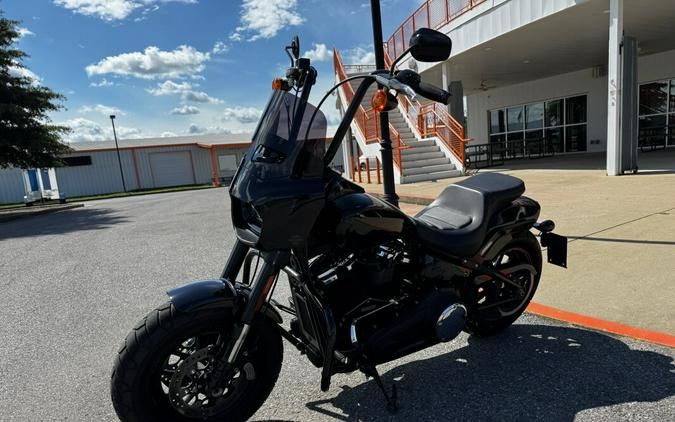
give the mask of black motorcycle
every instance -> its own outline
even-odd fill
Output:
[[[328,390],[332,374],[359,371],[375,379],[392,411],[396,408],[396,391],[384,387],[375,366],[454,338],[463,330],[474,335],[492,335],[506,328],[520,316],[535,293],[542,270],[541,246],[529,229],[538,229],[550,263],[566,266],[566,238],[553,234],[553,221],[538,223],[539,203],[522,195],[526,189],[520,179],[494,173],[479,174],[447,187],[437,199],[413,218],[398,208],[372,196],[329,168],[370,84],[383,86],[372,103],[382,112],[396,107],[396,95],[420,96],[447,104],[449,93],[425,83],[412,70],[384,70],[349,78],[333,87],[319,105],[343,82],[362,79],[331,142],[326,143],[326,117],[307,100],[318,75],[308,59],[300,58],[298,38],[286,49],[292,64],[284,78],[273,81],[273,92],[256,130],[251,145],[230,186],[232,221],[238,238],[219,279],[197,281],[168,291],[170,300],[144,317],[127,337],[116,358],[111,383],[113,406],[122,421],[242,421],[252,416],[270,394],[281,370],[284,338],[321,370],[321,390]],[[451,46],[448,36],[423,28],[412,35],[409,52],[419,61],[435,62],[448,59]],[[287,277],[292,295],[287,305],[270,299],[282,271]],[[291,322],[283,325],[281,313],[288,314]]]

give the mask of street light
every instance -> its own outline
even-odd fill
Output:
[[[392,147],[390,138],[389,127],[388,114],[384,112],[380,114],[380,131],[382,138],[380,141],[382,164],[384,195],[384,199],[395,206],[398,206],[398,197],[395,191]],[[373,32],[375,60],[377,69],[385,69],[380,6],[380,0],[371,0],[371,9]],[[379,85],[379,90],[383,87]]]
[[[127,191],[124,178],[121,160],[117,138],[116,133],[114,120],[116,116],[114,115],[110,115],[115,143],[118,161],[121,179],[124,192],[126,193]]]

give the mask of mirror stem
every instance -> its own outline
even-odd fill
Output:
[[[390,75],[393,75],[395,68],[396,65],[408,54],[411,49],[411,47],[408,47],[400,56],[393,61],[391,66],[390,69]]]

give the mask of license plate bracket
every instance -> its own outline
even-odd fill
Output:
[[[566,237],[549,232],[541,234],[541,245],[547,248],[547,258],[549,263],[555,265],[565,268],[567,268],[567,247],[568,239]]]

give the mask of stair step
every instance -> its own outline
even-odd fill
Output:
[[[406,144],[414,148],[436,146],[436,145],[435,141],[431,140],[427,140],[419,141],[415,140],[408,142],[408,140],[406,140]]]
[[[442,157],[424,160],[420,160],[410,161],[407,156],[406,159],[403,159],[403,166],[404,172],[406,169],[426,167],[436,165],[447,164],[451,161],[446,157]]]
[[[436,165],[414,168],[404,168],[403,175],[406,176],[422,174],[428,174],[437,172],[448,171],[453,171],[457,168],[452,164],[439,164],[441,165]]]
[[[417,161],[430,159],[441,158],[446,158],[444,154],[439,150],[431,152],[425,152],[417,153],[413,151],[409,154],[405,154],[405,161]]]
[[[457,170],[450,171],[444,171],[425,174],[421,174],[409,176],[401,176],[401,183],[413,183],[417,182],[437,180],[455,177],[462,176],[461,172]]]
[[[402,153],[406,158],[412,154],[420,153],[439,152],[440,152],[440,148],[435,145],[431,145],[433,146],[412,146],[412,147],[408,149],[404,149],[401,151]]]

